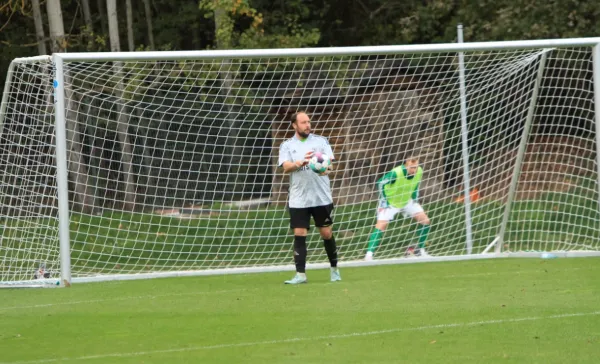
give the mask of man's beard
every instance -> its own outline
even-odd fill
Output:
[[[303,138],[308,138],[310,134],[310,131],[306,132],[298,132],[299,135]]]

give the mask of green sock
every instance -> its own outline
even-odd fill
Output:
[[[419,237],[418,244],[418,248],[423,248],[425,247],[425,243],[427,239],[428,234],[430,230],[430,225],[420,225],[418,232]]]
[[[366,249],[370,252],[374,253],[377,248],[379,245],[382,239],[383,233],[384,232],[378,229],[376,227],[371,234],[369,240],[368,249]]]

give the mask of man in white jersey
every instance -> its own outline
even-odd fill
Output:
[[[417,158],[408,158],[405,163],[393,169],[387,173],[377,181],[377,185],[380,198],[377,214],[377,222],[370,236],[367,251],[365,256],[365,260],[372,260],[374,253],[381,241],[385,230],[388,224],[398,213],[402,213],[406,217],[412,218],[419,224],[418,233],[418,250],[411,246],[407,251],[407,255],[415,253],[422,257],[430,257],[424,248],[430,228],[430,220],[419,203],[417,202],[420,182],[422,177],[423,171]]]
[[[318,174],[311,170],[308,165],[310,159],[316,151],[326,154],[333,160],[333,152],[326,138],[312,134],[309,116],[304,112],[297,112],[292,116],[291,123],[295,131],[295,135],[280,145],[278,165],[286,173],[290,174],[290,183],[288,201],[290,220],[290,225],[294,233],[294,258],[296,269],[296,275],[290,280],[284,282],[288,284],[299,284],[307,282],[305,269],[307,252],[306,239],[312,216],[323,240],[325,249],[331,265],[330,278],[332,282],[342,280],[337,266],[337,249],[332,230],[333,221],[331,215],[334,206],[328,174],[329,170],[322,174]]]

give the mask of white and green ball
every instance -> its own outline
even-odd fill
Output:
[[[331,164],[331,160],[329,156],[325,154],[318,152],[316,152],[311,159],[310,158],[309,165],[310,169],[316,173],[320,173],[319,174],[323,173],[328,169]]]

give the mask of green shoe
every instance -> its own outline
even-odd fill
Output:
[[[307,281],[306,277],[302,277],[300,274],[296,274],[291,280],[288,280],[283,283],[287,284],[291,284],[294,285],[298,284],[307,283]]]
[[[332,268],[330,274],[331,283],[332,282],[340,281],[342,280],[341,277],[339,270],[339,269],[336,268]]]

